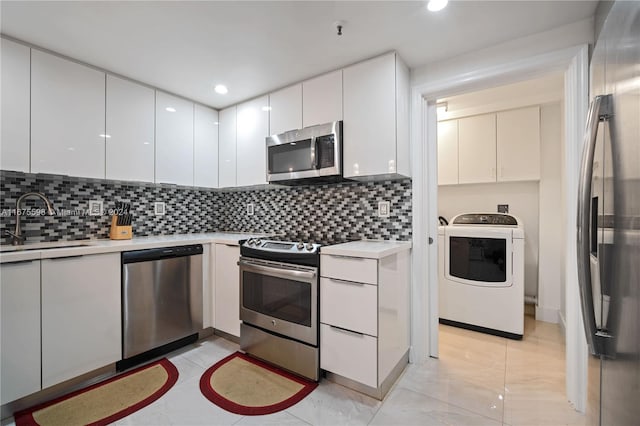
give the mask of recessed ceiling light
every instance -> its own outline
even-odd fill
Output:
[[[172,107],[166,107],[165,110],[169,112],[176,112],[176,109]]]
[[[227,94],[228,92],[228,90],[226,86],[222,84],[218,84],[214,87],[214,91],[219,94]]]
[[[212,124],[217,125],[219,125],[219,123],[220,122],[216,121]]]
[[[111,138],[111,136],[107,134],[100,134],[99,137],[104,138]]]
[[[432,12],[436,12],[441,10],[445,8],[448,4],[448,0],[429,0],[429,1],[427,5],[427,9]]]
[[[147,141],[146,141],[142,143],[145,145],[149,145],[151,143]]]
[[[269,106],[263,106],[262,109],[264,111],[271,111],[272,108]]]

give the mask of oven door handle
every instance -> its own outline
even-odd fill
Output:
[[[316,277],[316,272],[295,270],[296,269],[288,269],[280,267],[271,267],[258,264],[244,260],[239,260],[238,265],[243,269],[249,271],[262,272],[272,276],[284,278],[293,278],[311,280]]]

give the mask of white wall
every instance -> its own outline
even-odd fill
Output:
[[[502,75],[501,80],[496,86],[522,80],[528,76],[514,75],[511,69],[506,69],[503,64],[508,63],[513,64],[514,61],[525,61],[534,56],[587,43],[593,44],[594,38],[594,24],[593,17],[544,32],[498,44],[494,46],[450,59],[412,69],[411,76],[411,86],[413,87],[441,80],[445,81],[453,75],[460,76],[460,83],[457,87],[457,93],[446,93],[447,96],[468,92],[467,86],[477,88],[477,81],[481,75],[487,75],[489,70],[498,69]],[[558,70],[564,72],[564,68]]]
[[[564,202],[562,186],[563,166],[562,148],[564,144],[562,118],[563,111],[559,102],[541,107],[541,172],[539,206],[540,210],[539,241],[539,284],[538,305],[536,309],[536,318],[547,322],[558,322],[558,315],[564,300],[564,246],[563,242],[564,228]]]
[[[538,255],[539,225],[538,220],[539,198],[539,182],[504,182],[500,183],[454,185],[438,187],[438,213],[449,220],[454,216],[461,213],[486,212],[497,212],[497,204],[509,204],[509,213],[516,216],[524,223],[525,235],[525,295],[533,295],[537,294],[538,270]]]

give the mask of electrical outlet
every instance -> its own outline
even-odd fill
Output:
[[[162,216],[166,214],[166,206],[165,202],[154,202],[154,214],[157,216]]]
[[[498,204],[497,207],[497,211],[500,213],[509,213],[509,205],[507,204]]]
[[[103,201],[99,200],[90,200],[89,203],[89,215],[92,216],[101,216],[103,212]]]
[[[248,203],[247,206],[247,215],[249,216],[253,216],[254,214],[254,204],[252,203]]]
[[[378,204],[378,217],[389,217],[390,215],[390,202],[388,201],[380,201]]]

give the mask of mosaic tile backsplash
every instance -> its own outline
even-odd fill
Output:
[[[131,202],[134,236],[161,235],[222,231],[242,231],[276,233],[291,238],[327,242],[363,239],[411,240],[411,179],[375,182],[351,182],[347,183],[223,191],[197,188],[80,178],[55,175],[32,174],[0,170],[0,229],[3,245],[11,242],[4,230],[14,231],[16,199],[25,192],[41,192],[50,199],[56,212],[54,216],[41,215],[42,201],[30,198],[24,207],[30,208],[21,218],[23,233],[29,242],[100,238],[108,238],[111,214],[117,201]],[[378,201],[391,201],[390,216],[384,219],[377,216]],[[104,202],[102,214],[88,215],[89,203],[92,199]],[[163,201],[166,206],[166,215],[154,215],[154,202]],[[254,215],[247,215],[247,204],[253,204]]]

